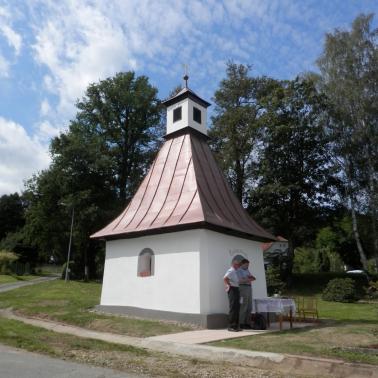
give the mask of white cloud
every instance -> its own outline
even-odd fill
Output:
[[[59,134],[62,130],[58,127],[55,126],[48,121],[44,119],[37,127],[36,136],[36,140],[45,145],[47,145],[52,138],[59,135]]]
[[[45,78],[46,89],[58,96],[57,113],[69,118],[73,113],[75,101],[82,96],[88,84],[113,75],[122,70],[136,69],[142,72],[147,67],[156,72],[161,72],[161,68],[171,65],[168,71],[179,68],[181,76],[181,63],[189,63],[193,71],[206,63],[193,51],[205,46],[201,39],[201,32],[199,26],[205,27],[223,16],[223,7],[214,2],[209,5],[204,2],[198,1],[189,6],[183,2],[170,3],[166,1],[161,2],[149,1],[115,1],[111,3],[105,0],[76,2],[71,1],[43,2],[44,20],[38,19],[34,25],[36,41],[34,45],[35,57],[38,62],[48,68],[49,73]]]
[[[74,114],[74,104],[83,94],[88,84],[113,75],[117,72],[123,70],[135,69],[142,73],[146,69],[159,73],[164,72],[180,81],[183,63],[189,64],[190,72],[202,72],[204,77],[212,76],[215,87],[225,71],[214,71],[213,66],[232,58],[245,63],[252,63],[256,51],[266,50],[266,62],[262,61],[255,65],[262,70],[265,64],[273,65],[272,60],[281,52],[271,48],[272,40],[277,39],[283,40],[288,45],[294,44],[298,50],[303,47],[303,43],[312,44],[298,26],[303,19],[311,21],[311,12],[308,7],[282,0],[256,1],[229,0],[222,2],[215,0],[202,1],[198,0],[187,2],[182,1],[124,0],[59,1],[35,0],[30,4],[41,11],[35,14],[33,26],[35,34],[35,59],[49,71],[45,78],[45,88],[58,97],[57,118],[64,117],[68,119]],[[294,63],[291,51],[282,51],[281,63],[276,65],[278,70],[286,60],[299,66],[303,60],[299,57]],[[191,83],[202,85],[200,75],[192,75]]]
[[[110,18],[103,15],[100,9],[79,3],[68,2],[57,5],[50,3],[49,16],[45,21],[36,26],[36,42],[34,46],[36,59],[39,63],[47,66],[50,72],[45,78],[46,89],[59,96],[58,113],[70,117],[73,112],[73,105],[78,98],[82,96],[85,89],[90,83],[114,74],[125,66],[135,69],[135,60],[130,57],[125,47],[128,43],[120,25],[112,22]]]
[[[9,67],[10,65],[8,61],[0,54],[0,78],[3,77],[8,77],[9,75]]]
[[[20,53],[22,42],[22,38],[12,27],[11,13],[4,7],[0,7],[0,48],[1,46],[1,42],[2,36],[9,46],[13,49],[16,56]],[[0,51],[0,78],[2,77],[4,78],[9,77],[10,69],[12,58],[8,57],[5,57],[4,52]]]
[[[11,27],[0,20],[0,31],[5,37],[8,43],[15,51],[17,56],[20,52],[22,43],[22,39],[20,35],[14,31]]]
[[[40,113],[42,117],[44,117],[48,115],[50,113],[51,109],[49,102],[47,99],[45,99],[41,102],[40,109]]]
[[[36,138],[31,138],[22,126],[12,121],[0,117],[0,195],[23,190],[23,181],[32,176],[32,174],[47,167],[50,160],[46,146],[41,144]]]

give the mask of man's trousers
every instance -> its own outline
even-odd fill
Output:
[[[247,285],[241,284],[239,288],[240,292],[240,296],[241,300],[240,309],[239,321],[241,325],[250,325],[251,321],[252,301],[252,296],[251,285]]]
[[[239,328],[239,319],[240,299],[239,288],[237,287],[233,287],[231,286],[228,292],[229,306],[229,327],[232,328]]]

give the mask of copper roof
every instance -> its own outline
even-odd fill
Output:
[[[184,133],[176,133],[170,135],[160,150],[148,173],[128,206],[117,218],[104,228],[91,236],[93,238],[103,238],[107,239],[137,237],[145,234],[169,232],[187,229],[204,228],[259,241],[270,241],[276,239],[256,223],[240,204],[222,174],[206,142],[206,137],[188,127]]]

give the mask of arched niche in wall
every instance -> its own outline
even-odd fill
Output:
[[[153,251],[149,248],[144,248],[140,253],[138,257],[138,268],[137,273],[138,277],[146,277],[153,276],[154,274],[154,255]]]

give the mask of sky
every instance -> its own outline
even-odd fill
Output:
[[[303,72],[317,70],[315,62],[322,51],[325,35],[336,28],[347,29],[359,13],[375,13],[374,27],[377,23],[378,0],[206,0],[150,0],[0,0],[0,195],[23,191],[24,181],[46,168],[50,164],[49,145],[51,138],[67,130],[70,119],[75,118],[75,102],[83,96],[87,85],[112,76],[117,72],[133,70],[138,75],[147,75],[152,85],[158,87],[160,99],[164,99],[175,86],[182,83],[183,65],[189,66],[189,87],[209,102],[225,73],[227,61],[252,65],[252,75],[266,75],[279,79],[291,79]]]

